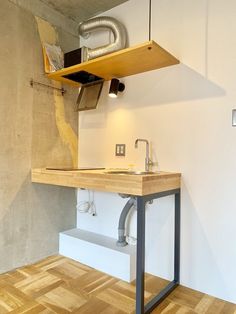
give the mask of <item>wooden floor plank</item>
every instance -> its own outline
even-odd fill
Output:
[[[145,290],[146,290],[154,294],[155,294],[159,293],[162,289],[168,285],[169,281],[153,276],[149,275],[145,277]]]
[[[29,265],[7,273],[0,275],[0,314],[56,314],[54,313],[65,314],[69,313],[78,314],[135,314],[135,281],[129,284],[115,278],[72,260],[61,256],[52,256],[33,265]],[[152,311],[153,314],[236,314],[236,305],[207,295],[179,285],[160,305]],[[168,283],[167,281],[149,274],[145,274],[145,303],[156,294]]]
[[[107,307],[103,312],[102,310],[101,314],[126,314],[126,312],[124,312],[118,309],[113,307],[114,306],[111,306]]]
[[[196,313],[199,313],[204,314],[210,311],[209,310],[209,309],[212,305],[214,301],[214,297],[208,296],[209,295],[204,295],[194,309]]]
[[[114,307],[126,313],[131,313],[134,311],[135,307],[135,301],[132,297],[131,299],[130,297],[120,293],[110,288],[108,288],[108,289],[104,291],[97,295],[97,299],[98,298],[109,304]]]
[[[28,277],[20,282],[19,282],[14,286],[17,288],[21,291],[25,293],[25,294],[33,297],[36,298],[52,290],[56,287],[60,285],[63,281],[57,277],[52,275],[47,272],[40,272],[42,273]]]
[[[66,281],[73,279],[75,279],[85,274],[87,274],[87,271],[84,270],[77,266],[70,263],[64,262],[59,265],[56,266],[49,269],[48,272],[49,273],[57,277]]]
[[[179,286],[169,295],[169,299],[175,303],[179,304],[180,305],[185,306],[193,310],[198,304],[204,296],[204,294],[200,292],[181,286]]]
[[[5,282],[1,281],[0,284],[0,304],[1,308],[0,313],[7,313],[16,309],[23,305],[31,300],[29,297],[13,286]]]
[[[43,306],[43,305],[36,303],[36,301],[32,301],[34,302],[27,303],[15,310],[10,312],[12,314],[46,314],[50,314],[55,313],[48,309]]]
[[[76,310],[72,313],[77,314],[91,314],[91,313],[95,314],[99,314],[101,313],[109,307],[109,305],[101,300],[100,300],[95,297],[91,297],[88,302],[83,305],[77,310]]]
[[[52,256],[45,259],[33,265],[41,270],[46,271],[51,268],[55,267],[65,262],[66,260],[66,258],[58,255],[59,256]]]
[[[31,265],[30,266],[26,266],[18,269],[17,272],[26,277],[32,276],[33,275],[38,274],[42,271],[40,270],[35,267]]]
[[[19,272],[19,271],[13,270],[15,271],[10,272],[7,274],[2,275],[5,276],[3,275],[7,276],[8,275],[8,279],[7,277],[6,280],[9,284],[14,284],[21,281],[26,278],[26,275]]]
[[[76,294],[75,294],[68,290],[62,287],[57,287],[57,288],[53,290],[38,298],[37,299],[38,302],[48,308],[53,310],[57,313],[70,313],[74,311],[79,309],[81,306],[87,302],[87,298],[80,297]]]
[[[164,312],[167,308],[168,310],[168,308],[171,303],[171,301],[167,299],[163,300],[163,302],[161,302],[161,304],[152,311],[152,314],[162,314],[166,312]]]

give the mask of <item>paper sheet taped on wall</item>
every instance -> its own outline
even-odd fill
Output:
[[[64,55],[60,47],[55,45],[51,45],[47,43],[45,43],[44,42],[43,47],[44,65],[46,74],[47,73],[54,72],[63,68],[64,64]]]

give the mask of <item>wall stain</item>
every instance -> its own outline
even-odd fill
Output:
[[[66,123],[65,113],[64,100],[62,95],[59,95],[57,90],[54,90],[54,100],[56,119],[56,123],[59,133],[61,139],[65,145],[67,145],[70,151],[71,156],[73,164],[75,168],[78,166],[78,153],[77,149],[78,145],[78,138],[71,126],[67,121]],[[53,86],[57,88],[61,88],[61,84],[62,83],[53,81]]]
[[[55,90],[53,94],[54,99],[55,113],[56,124],[60,137],[62,141],[69,149],[73,164],[73,168],[78,166],[78,138],[71,126],[66,120],[65,113],[65,108],[63,96],[58,94],[58,91]],[[57,44],[58,40],[58,36],[56,31],[54,27],[49,23],[35,16],[37,22],[40,39],[42,43],[46,42],[50,44]],[[59,82],[52,81],[53,86],[60,89],[63,85]]]

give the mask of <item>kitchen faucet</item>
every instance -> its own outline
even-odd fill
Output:
[[[145,142],[146,144],[146,151],[145,166],[145,171],[148,172],[150,171],[150,167],[154,164],[153,163],[149,156],[149,144],[148,140],[144,139],[136,139],[135,142],[135,148],[138,148],[138,142]]]

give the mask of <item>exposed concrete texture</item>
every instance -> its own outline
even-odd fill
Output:
[[[30,176],[31,167],[52,166],[71,166],[73,162],[73,157],[70,149],[60,136],[56,122],[55,105],[55,99],[53,91],[40,87],[31,88],[29,82],[31,78],[51,85],[53,83],[44,77],[41,45],[35,17],[27,11],[22,9],[8,1],[0,1],[0,36],[1,40],[0,59],[1,77],[0,94],[0,115],[1,119],[0,138],[0,252],[1,259],[0,264],[0,273],[22,265],[27,264],[54,253],[58,252],[58,232],[75,227],[75,193],[73,189],[39,185],[31,183]],[[73,88],[66,87],[68,92],[63,99],[64,121],[73,129],[74,134],[77,134],[77,115],[73,110],[77,92]],[[70,44],[68,50],[73,49],[78,43],[78,39],[59,29],[59,40],[66,37],[66,43]]]
[[[129,0],[98,0],[100,1],[94,0],[39,0],[50,6],[55,10],[73,20],[79,22],[86,20],[94,16],[102,13],[106,11],[127,1]],[[22,0],[13,0],[16,1],[24,1]]]
[[[51,23],[56,26],[61,27],[69,33],[76,35],[78,34],[78,23],[110,9],[129,0],[125,0],[65,0],[8,0],[26,10],[33,13],[32,14],[50,22]]]
[[[57,10],[55,10],[50,6],[44,3],[39,0],[8,0],[15,4],[30,12],[34,15],[39,17],[50,22],[51,23],[56,26],[61,27],[69,33],[76,35],[78,32],[77,33],[78,24],[71,19],[69,19]]]

